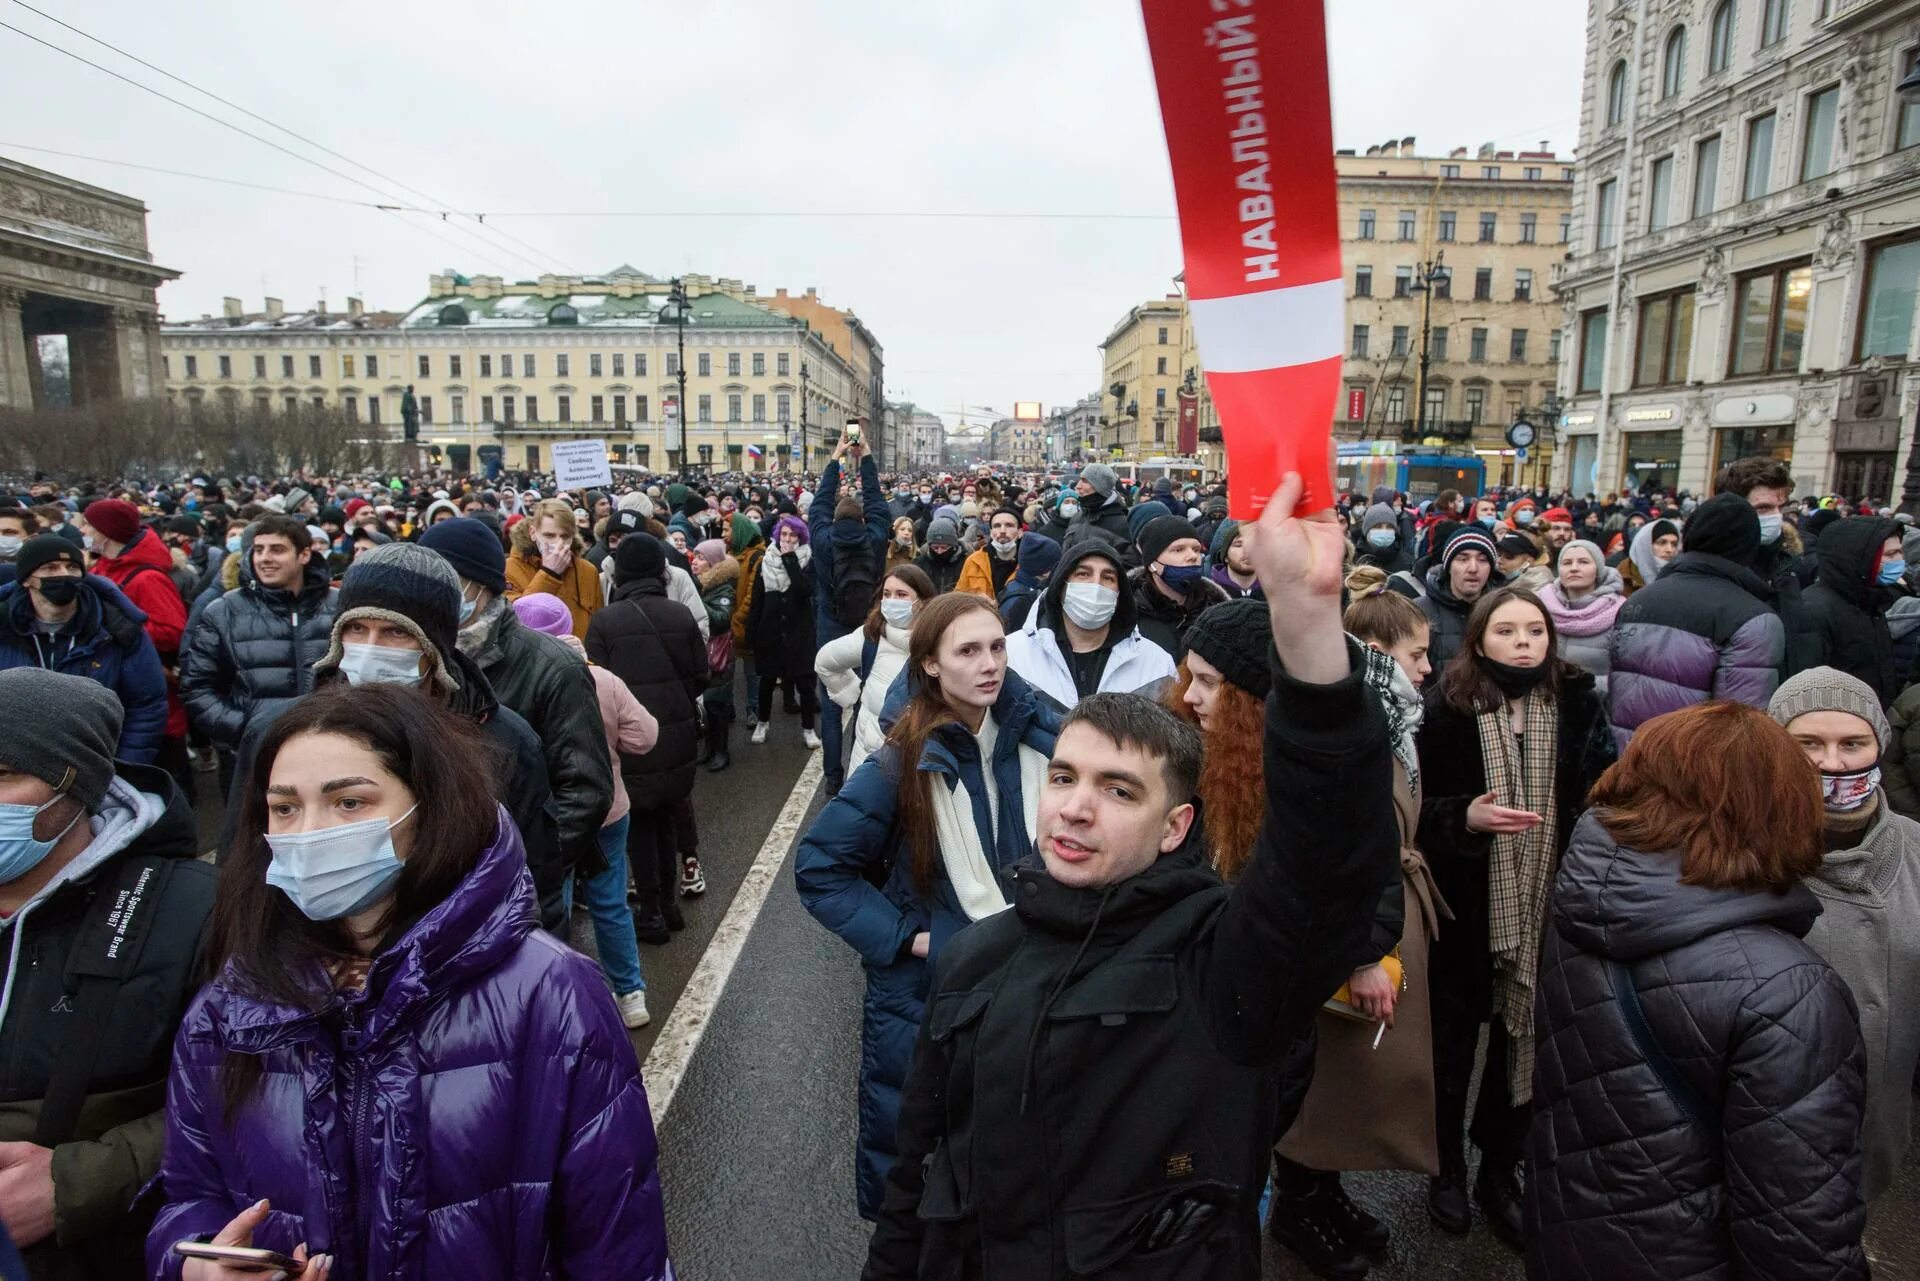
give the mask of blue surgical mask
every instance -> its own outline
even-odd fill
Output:
[[[1080,507],[1077,502],[1069,500],[1060,502],[1058,509],[1059,516],[1064,520],[1070,521],[1080,514]]]
[[[1204,573],[1204,565],[1195,565],[1182,566],[1160,566],[1160,576],[1167,587],[1183,595],[1190,592]]]
[[[392,843],[392,830],[416,812],[417,804],[391,823],[380,817],[308,832],[266,835],[272,857],[265,877],[268,884],[281,890],[305,916],[314,921],[336,920],[365,911],[386,896],[404,868]]]
[[[1532,524],[1536,515],[1531,509],[1522,509],[1515,516],[1516,523],[1523,526]]]
[[[471,619],[477,609],[477,600],[463,597],[459,612],[459,624],[464,627]]]
[[[1497,524],[1497,518],[1490,516],[1478,518],[1477,523],[1486,529],[1491,530],[1495,528]]]
[[[1397,540],[1397,531],[1390,527],[1377,527],[1367,532],[1367,541],[1375,548],[1384,549],[1392,546]]]
[[[386,683],[418,686],[422,681],[421,652],[416,650],[344,641],[339,667],[351,685]]]
[[[243,536],[238,534],[228,537],[225,545],[226,551],[230,554],[237,554],[242,551],[243,541]]]
[[[58,794],[40,806],[17,804],[0,804],[0,883],[12,882],[36,868],[84,814],[84,809],[77,810],[74,819],[51,839],[43,840],[34,837],[33,828],[38,815],[61,798]]]
[[[887,624],[896,627],[906,627],[912,622],[916,601],[895,598],[881,600],[880,606],[883,618]]]
[[[1878,576],[1878,583],[1890,585],[1900,582],[1906,573],[1907,566],[1903,557],[1883,561]]]
[[[1783,516],[1777,513],[1758,516],[1760,527],[1760,540],[1763,546],[1775,544],[1780,539],[1783,523]]]

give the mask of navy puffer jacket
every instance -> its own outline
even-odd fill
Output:
[[[1536,996],[1537,1059],[1528,1152],[1528,1275],[1538,1281],[1614,1281],[1619,1278],[1865,1278],[1862,1131],[1865,1058],[1853,999],[1844,981],[1802,939],[1821,908],[1803,885],[1782,894],[1683,885],[1678,855],[1623,849],[1591,813],[1579,822],[1557,877]],[[1629,1026],[1615,983],[1631,983],[1645,1016],[1647,1031],[1685,1086],[1677,1092],[1651,1067]]]
[[[135,764],[153,764],[167,723],[167,684],[160,658],[145,630],[147,616],[108,579],[90,573],[78,598],[78,608],[68,627],[50,638],[34,632],[35,615],[28,591],[17,582],[0,586],[0,670],[29,665],[86,677],[112,690],[121,701],[124,714],[116,758]]]

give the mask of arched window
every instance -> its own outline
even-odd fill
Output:
[[[1683,86],[1686,56],[1686,28],[1680,25],[1672,31],[1667,39],[1664,50],[1661,92],[1661,99],[1671,98],[1679,94]]]
[[[442,325],[465,325],[469,323],[469,314],[462,305],[456,303],[445,306],[439,312],[438,323]]]
[[[1709,58],[1707,71],[1710,75],[1725,71],[1729,65],[1732,48],[1735,17],[1735,0],[1722,0],[1713,13],[1711,21]]]
[[[548,324],[553,325],[578,325],[578,311],[568,303],[559,303],[548,312]]]
[[[1606,126],[1614,126],[1620,124],[1625,116],[1627,67],[1623,59],[1615,64],[1609,76],[1606,105]]]

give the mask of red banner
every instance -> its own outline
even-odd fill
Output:
[[[1350,388],[1348,395],[1347,417],[1349,421],[1362,422],[1366,419],[1366,391],[1362,388]]]
[[[1178,396],[1178,424],[1177,433],[1178,451],[1182,457],[1192,457],[1198,453],[1198,395],[1182,391]]]
[[[1187,292],[1197,346],[1227,447],[1230,512],[1241,520],[1257,515],[1286,472],[1298,471],[1304,480],[1303,511],[1332,505],[1331,428],[1341,374],[1344,294],[1338,234],[1323,0],[1141,0],[1158,89],[1182,231]]]

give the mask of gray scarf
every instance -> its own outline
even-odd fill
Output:
[[[478,616],[456,633],[456,645],[461,653],[476,661],[488,649],[494,630],[508,606],[505,596],[497,596]]]

